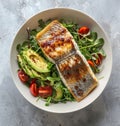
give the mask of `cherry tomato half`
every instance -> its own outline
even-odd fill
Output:
[[[81,35],[88,34],[89,30],[89,28],[85,26],[81,27],[78,31],[78,33],[83,34]]]
[[[30,91],[33,96],[37,97],[38,95],[38,91],[37,84],[36,83],[32,83],[30,86]]]
[[[39,95],[43,98],[48,98],[46,97],[51,96],[53,91],[51,86],[45,86],[43,87],[39,87]]]
[[[103,60],[104,56],[100,54],[98,54],[99,57],[101,61]]]
[[[93,61],[89,60],[87,60],[88,64],[93,67],[94,67],[94,65]]]
[[[98,67],[101,63],[101,61],[99,57],[98,57],[95,62],[95,63]]]
[[[23,83],[27,82],[29,80],[29,76],[22,70],[18,70],[18,76]]]
[[[98,54],[98,57],[95,62],[97,66],[98,64],[98,66],[102,63],[103,57],[101,54]]]

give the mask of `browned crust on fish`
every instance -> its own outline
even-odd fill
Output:
[[[78,56],[73,60],[76,62],[74,62],[72,67],[70,69],[70,63],[71,65],[70,61],[72,56],[68,58],[63,61],[59,62],[58,66],[57,67],[57,68],[62,79],[64,83],[69,90],[73,96],[78,102],[82,100],[84,98],[97,86],[98,82],[98,81],[91,69],[90,69],[88,64],[85,64],[88,62],[84,62],[84,59],[77,54],[73,54]],[[81,83],[83,83],[88,86],[84,87],[86,88],[81,89]],[[78,82],[77,83],[77,84],[74,83]]]
[[[48,31],[49,31],[52,26],[57,23],[60,23],[56,20],[53,21],[49,24],[41,31],[38,33],[37,33],[36,38],[38,41],[40,37]]]
[[[67,29],[60,23],[56,20],[54,20],[41,31],[36,35],[36,39],[43,52],[45,53],[49,60],[55,63],[54,61],[56,61],[62,58],[63,58],[68,55],[72,52],[75,51],[75,44],[73,42],[73,37]],[[49,34],[47,36],[47,38],[45,38],[45,34]],[[54,29],[56,28],[57,30]]]

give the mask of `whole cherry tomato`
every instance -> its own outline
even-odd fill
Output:
[[[82,35],[90,33],[89,32],[89,28],[85,26],[81,27],[78,31],[78,33],[80,33]]]
[[[29,80],[29,76],[22,70],[18,70],[18,76],[20,80],[24,83],[28,81]]]
[[[30,91],[33,96],[37,97],[38,95],[38,91],[37,84],[36,83],[32,83],[30,86]]]
[[[39,87],[39,94],[42,98],[46,98],[52,95],[53,90],[51,86],[46,86],[42,87],[43,86]]]

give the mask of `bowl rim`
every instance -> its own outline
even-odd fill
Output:
[[[34,106],[38,108],[39,109],[43,110],[47,112],[54,113],[68,113],[75,112],[87,107],[89,105],[96,101],[96,100],[102,93],[105,88],[106,87],[111,75],[112,69],[112,62],[113,64],[112,55],[112,49],[110,40],[107,35],[105,31],[101,25],[91,16],[85,12],[82,11],[77,9],[65,7],[55,7],[57,8],[53,8],[45,9],[36,13],[29,18],[24,22],[21,24],[16,33],[12,42],[10,46],[10,56],[9,54],[10,62],[10,70],[14,84],[17,88],[17,89],[24,98],[30,103]],[[62,9],[66,10],[70,10],[73,11],[78,12],[86,16],[95,22],[100,28],[103,32],[106,38],[109,43],[110,47],[111,57],[110,69],[108,75],[109,73],[107,80],[105,81],[107,81],[104,87],[103,89],[102,87],[102,89],[98,95],[88,103],[78,109],[78,108],[73,109],[68,111],[68,110],[64,112],[62,111],[63,112],[59,111],[51,111],[47,109],[43,109],[41,106],[41,108],[37,106],[31,102],[29,101],[31,100],[27,99],[27,97],[22,93],[21,92],[18,87],[17,84],[17,82],[14,76],[12,69],[12,64],[11,66],[12,62],[11,58],[12,56],[12,52],[13,44],[19,32],[22,28],[27,22],[41,13],[43,13],[49,11],[60,10],[64,10]]]

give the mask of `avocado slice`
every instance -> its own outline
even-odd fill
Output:
[[[32,72],[31,73],[31,69],[27,66],[27,64],[21,55],[17,55],[17,58],[20,66],[24,71],[24,72],[32,78],[34,78],[34,76]]]
[[[27,64],[23,57],[21,55],[17,55],[17,58],[20,66],[24,71],[26,74],[32,78],[42,78],[42,77],[39,73],[34,70],[35,69],[30,68],[29,64],[28,66]]]
[[[17,55],[17,59],[20,66],[24,71],[24,72],[32,78],[34,78],[33,74],[32,74],[26,65],[26,64],[23,58],[19,55]]]
[[[55,88],[56,94],[54,98],[55,101],[59,101],[63,96],[63,92],[62,88],[60,84],[56,84],[58,85],[55,85],[54,90]]]
[[[38,72],[43,73],[50,72],[49,67],[48,69],[48,64],[43,57],[39,56],[36,52],[31,49],[26,49],[28,50],[24,50],[22,55],[23,55],[24,58],[31,67],[32,68]]]
[[[43,79],[42,75],[39,75],[41,74],[37,72],[33,69],[31,69],[32,75],[33,73],[34,78],[39,78]]]

